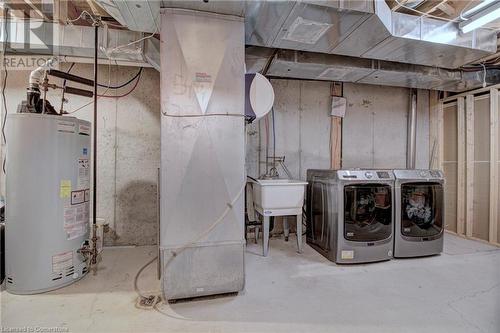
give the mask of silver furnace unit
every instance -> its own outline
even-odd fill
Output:
[[[160,230],[160,251],[163,295],[168,300],[242,291],[244,284],[244,197],[242,193],[245,185],[244,163],[245,159],[244,100],[245,89],[244,66],[244,18],[178,9],[161,9],[161,113]]]

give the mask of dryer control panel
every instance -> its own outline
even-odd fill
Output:
[[[394,173],[390,170],[366,170],[354,169],[352,170],[339,170],[338,175],[339,179],[350,180],[394,180]]]
[[[439,180],[444,178],[443,172],[439,170],[417,169],[404,169],[400,170],[394,170],[394,173],[397,179],[410,179],[414,180],[418,179],[435,180]]]

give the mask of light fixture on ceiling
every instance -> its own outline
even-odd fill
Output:
[[[467,33],[473,30],[483,26],[495,20],[500,18],[500,1],[491,0],[487,0],[482,2],[477,6],[464,13],[464,17],[468,14],[474,13],[470,18],[463,22],[459,24],[460,29],[465,33]]]
[[[477,5],[469,9],[461,14],[461,17],[465,18],[469,17],[474,14],[488,6],[498,0],[484,0],[480,2]]]

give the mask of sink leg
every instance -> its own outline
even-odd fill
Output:
[[[283,219],[283,225],[284,231],[285,241],[288,241],[289,237],[289,226],[288,222],[287,217],[284,216]]]
[[[268,256],[269,246],[269,235],[270,221],[270,217],[268,216],[264,216],[263,223],[263,256],[266,257]]]
[[[301,253],[302,253],[302,214],[298,214],[300,215],[297,215],[297,224],[296,228],[297,236],[297,242],[298,252]]]

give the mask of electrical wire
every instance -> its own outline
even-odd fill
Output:
[[[136,88],[137,87],[140,80],[140,72],[139,75],[137,77],[136,81],[134,85],[130,91],[126,93],[121,95],[113,96],[102,94],[98,95],[98,97],[109,98],[120,98],[125,97],[131,94]]]
[[[151,33],[150,35],[146,36],[134,41],[115,47],[112,49],[106,52],[107,54],[109,53],[110,55],[114,53],[114,52],[118,50],[135,44],[153,37],[157,34],[158,29],[156,29],[155,32]],[[109,59],[109,54],[108,57]]]
[[[484,64],[481,64],[483,68],[483,88],[485,88],[487,84],[486,81],[486,76],[487,72],[486,68]]]
[[[95,19],[94,16],[87,11],[85,10],[84,9],[76,19],[68,19],[67,18],[66,23],[71,24],[79,20],[85,16],[86,15],[91,19],[93,24],[95,24],[99,23],[99,20]]]
[[[136,78],[140,76],[143,70],[143,67],[141,67],[139,71],[131,79],[126,82],[116,86],[108,86],[98,83],[99,88],[100,87],[112,89],[119,89],[124,87],[128,85],[133,82]]]
[[[204,238],[209,234],[223,221],[226,216],[233,208],[238,199],[240,198],[246,187],[246,180],[243,185],[231,202],[226,203],[226,207],[220,216],[202,233],[191,241],[188,242],[180,246],[175,248],[175,250],[170,250],[171,255],[168,259],[163,266],[163,269],[166,269],[171,262],[180,254],[189,247],[195,244]],[[134,289],[139,297],[137,304],[140,304],[141,300],[145,300],[150,299],[154,297],[152,307],[156,309],[155,307],[159,296],[155,295],[144,295],[138,287],[138,281],[143,271],[156,260],[158,259],[157,255],[156,257],[147,262],[137,273],[134,279]]]
[[[76,109],[72,111],[64,113],[67,114],[72,114],[77,112],[81,110],[87,106],[93,104],[94,102],[93,100]],[[111,83],[111,59],[109,59],[108,66],[108,87]],[[103,94],[107,94],[106,93],[109,89],[109,88],[105,90]],[[99,99],[99,98],[100,97],[96,98]]]

